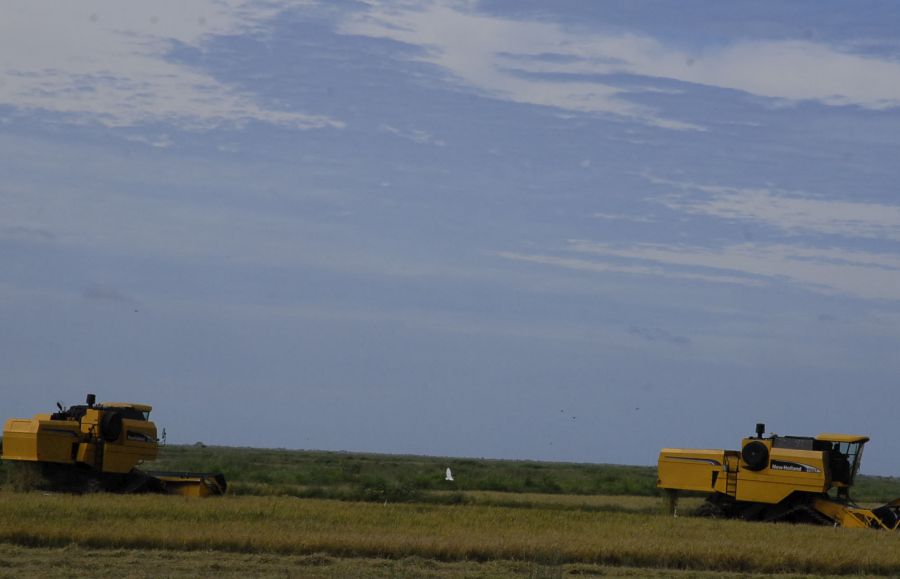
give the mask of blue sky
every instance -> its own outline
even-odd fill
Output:
[[[6,415],[27,415],[96,391],[99,398],[148,402],[173,442],[639,464],[653,464],[660,446],[733,447],[761,421],[780,434],[851,432],[872,436],[863,472],[898,475],[896,434],[900,356],[900,140],[900,7],[891,2],[488,2],[196,1],[58,3],[12,0],[0,9],[0,358]]]

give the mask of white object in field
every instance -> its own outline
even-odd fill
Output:
[[[446,470],[445,480],[448,481],[454,481],[454,479],[452,475],[451,469],[448,467]]]

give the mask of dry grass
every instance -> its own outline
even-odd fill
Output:
[[[72,496],[4,493],[0,498],[0,543],[30,547],[62,547],[74,545],[89,549],[146,549],[170,551],[211,551],[238,554],[301,556],[324,553],[330,557],[402,560],[413,557],[444,562],[509,560],[550,567],[578,564],[717,572],[900,575],[900,534],[815,527],[665,517],[655,514],[530,508],[522,509],[474,505],[459,506],[374,504],[268,497],[230,497],[212,500],[194,500],[162,496]]]

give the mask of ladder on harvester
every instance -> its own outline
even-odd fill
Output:
[[[740,460],[737,454],[732,455],[730,453],[725,456],[726,482],[726,494],[732,497],[736,497],[738,472]]]

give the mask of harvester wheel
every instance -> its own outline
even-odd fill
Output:
[[[752,441],[745,445],[741,452],[742,459],[746,464],[747,470],[758,471],[764,469],[768,463],[769,454],[767,446],[763,443],[758,441]]]
[[[123,427],[123,419],[121,414],[117,412],[106,412],[101,420],[101,434],[103,439],[108,442],[114,442],[120,437]]]
[[[726,514],[721,505],[711,500],[707,499],[696,510],[694,514],[699,517],[714,518],[724,518]]]
[[[94,494],[106,491],[102,482],[99,477],[90,475],[85,478],[83,486],[83,494]]]

